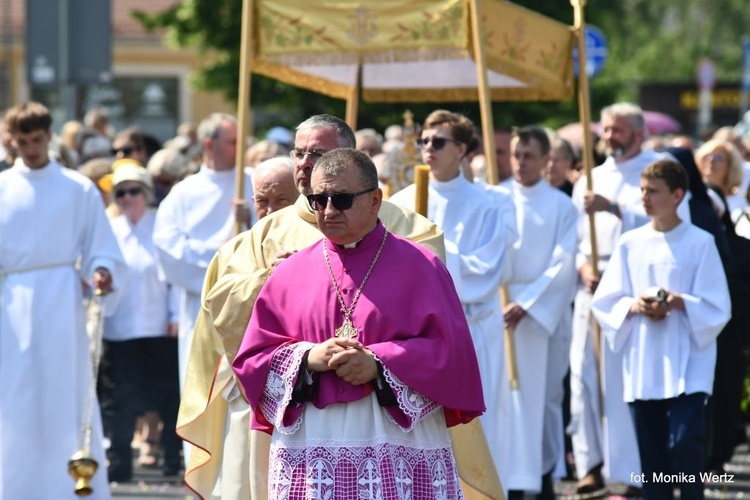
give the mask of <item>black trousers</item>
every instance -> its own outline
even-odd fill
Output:
[[[713,392],[708,402],[707,423],[707,469],[717,470],[730,460],[738,443],[738,432],[743,429],[741,403],[744,390],[744,381],[746,370],[745,348],[747,344],[747,327],[742,316],[738,315],[731,318],[717,339],[717,356]]]
[[[104,431],[111,443],[106,455],[110,463],[110,480],[125,481],[131,478],[133,460],[131,446],[137,416],[151,410],[158,411],[164,425],[161,441],[164,458],[164,467],[174,469],[179,466],[181,443],[175,431],[179,402],[179,380],[177,354],[177,338],[151,337],[122,341],[105,341],[100,374],[99,391]]]
[[[643,490],[646,498],[650,500],[672,499],[674,488],[679,488],[683,499],[700,500],[704,498],[704,486],[699,473],[704,472],[706,455],[706,405],[707,393],[695,393],[664,400],[638,400],[629,404],[636,432],[642,468],[644,475]]]

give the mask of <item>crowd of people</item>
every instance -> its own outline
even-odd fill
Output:
[[[671,498],[676,487],[684,498],[703,498],[703,472],[722,473],[745,427],[740,406],[744,388],[750,290],[750,138],[722,128],[698,146],[682,137],[649,137],[642,111],[631,102],[604,107],[591,180],[582,167],[580,146],[536,124],[495,129],[496,162],[483,157],[479,130],[466,116],[442,109],[429,113],[420,127],[352,130],[343,120],[326,114],[309,117],[292,131],[275,126],[261,142],[238,138],[235,117],[216,112],[195,125],[185,124],[164,144],[136,126],[113,132],[105,109],[92,109],[81,122],[67,122],[54,137],[49,110],[30,101],[6,111],[0,129],[0,405],[0,498],[28,498],[29,483],[45,498],[74,498],[66,463],[82,447],[102,465],[93,478],[94,497],[109,498],[108,482],[130,482],[135,461],[181,479],[201,498],[460,498],[470,496],[553,499],[557,479],[576,480],[576,493],[593,496],[615,486],[628,497]],[[414,213],[419,192],[411,181],[416,162],[430,166],[426,214]],[[99,377],[92,379],[91,341],[104,333]],[[245,147],[245,170],[235,173],[236,148]],[[496,163],[498,185],[485,181],[491,164]],[[98,403],[88,404],[90,387],[96,386]],[[85,312],[98,303],[105,319]],[[89,407],[91,440],[84,438]]]

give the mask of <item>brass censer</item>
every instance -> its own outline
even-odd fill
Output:
[[[75,489],[74,491],[77,496],[87,496],[93,493],[93,489],[91,485],[91,479],[98,468],[98,462],[92,456],[82,449],[75,452],[71,457],[68,463],[68,471],[75,481]]]

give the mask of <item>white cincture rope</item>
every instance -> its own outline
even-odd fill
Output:
[[[0,268],[0,292],[2,289],[3,282],[6,276],[13,274],[24,273],[33,271],[59,267],[72,267],[76,264],[72,262],[60,262],[56,263],[49,263],[32,265],[15,268],[8,268],[6,269]]]

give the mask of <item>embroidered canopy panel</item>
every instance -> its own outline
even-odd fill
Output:
[[[253,0],[253,15],[251,71],[333,97],[344,98],[355,88],[360,70],[362,96],[365,101],[388,102],[420,101],[428,102],[477,100],[477,75],[473,55],[469,0],[333,0],[312,3],[308,0]],[[512,3],[499,0],[479,0],[482,17],[489,83],[494,100],[556,100],[569,98],[573,92],[572,51],[574,35],[570,27]]]

